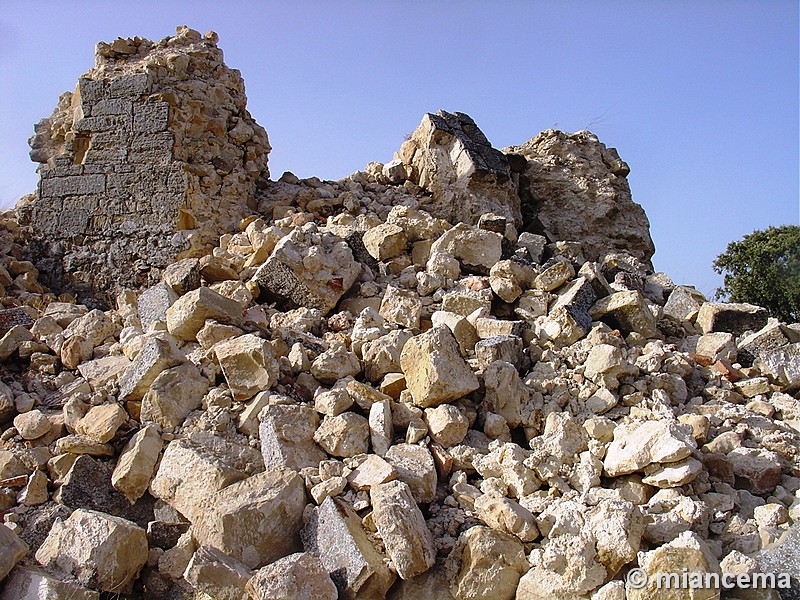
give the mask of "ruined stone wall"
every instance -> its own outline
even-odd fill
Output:
[[[33,229],[32,253],[47,285],[83,296],[107,297],[119,286],[145,286],[159,279],[161,269],[177,258],[200,254],[222,234],[235,228],[250,209],[258,182],[268,179],[267,159],[270,148],[265,130],[254,121],[246,109],[244,83],[239,72],[226,67],[214,33],[203,35],[181,26],[175,35],[156,43],[136,37],[96,45],[96,66],[80,78],[74,92],[63,94],[52,116],[38,123],[31,141],[31,159],[41,163],[38,191],[18,205],[18,214]]]

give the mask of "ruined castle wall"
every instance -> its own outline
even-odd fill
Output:
[[[205,35],[181,26],[176,35],[155,43],[134,37],[96,46],[96,66],[80,78],[74,92],[63,94],[52,116],[38,123],[31,141],[31,159],[41,163],[38,191],[17,207],[22,220],[32,226],[34,258],[48,286],[83,296],[105,296],[119,287],[148,285],[158,280],[161,269],[177,258],[200,254],[250,212],[257,183],[268,178],[267,160],[270,149],[267,134],[248,114],[243,79],[238,71],[226,67],[214,32]]]

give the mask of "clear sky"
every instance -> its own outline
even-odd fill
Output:
[[[36,176],[26,142],[36,121],[50,114],[60,93],[74,88],[78,75],[92,67],[94,42],[136,35],[156,40],[172,34],[177,24],[218,32],[228,65],[243,71],[252,115],[268,130],[272,146],[270,169],[275,179],[285,170],[337,180],[375,160],[387,161],[425,113],[441,109],[469,113],[496,148],[523,142],[547,127],[571,131],[589,128],[631,165],[632,197],[646,209],[657,250],[653,263],[679,283],[692,284],[709,295],[720,282],[709,266],[729,241],[770,225],[798,224],[798,2],[784,0],[551,2],[535,1],[275,2],[169,1],[0,1],[0,204],[7,206],[35,188]]]

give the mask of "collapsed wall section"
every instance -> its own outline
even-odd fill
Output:
[[[161,270],[177,258],[201,254],[223,233],[233,230],[250,211],[257,185],[269,177],[267,163],[270,147],[266,131],[255,122],[247,110],[243,78],[237,70],[226,68],[214,33],[202,34],[181,26],[175,35],[156,43],[141,38],[123,39],[96,45],[96,66],[80,78],[74,91],[63,94],[52,116],[37,123],[31,142],[31,159],[40,163],[38,190],[16,206],[21,220],[33,228],[32,257],[51,289],[107,300],[118,287],[139,287],[157,282]]]

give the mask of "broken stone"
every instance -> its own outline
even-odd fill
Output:
[[[429,407],[460,398],[478,388],[480,383],[459,353],[456,341],[448,327],[438,326],[407,341],[399,358],[414,404],[421,407]]]
[[[8,578],[0,595],[0,600],[57,600],[62,598],[72,600],[99,600],[100,594],[96,591],[86,589],[73,582],[64,582],[51,576],[36,568],[18,566]]]
[[[367,452],[370,434],[368,420],[354,412],[346,412],[335,416],[326,416],[313,436],[314,441],[329,454],[338,457],[350,457]]]
[[[230,485],[201,500],[192,520],[192,534],[199,544],[210,546],[252,568],[258,568],[289,554],[300,546],[298,536],[302,523],[302,515],[306,500],[304,483],[296,472],[279,468],[271,468],[266,471]]]
[[[779,456],[774,452],[765,449],[739,447],[733,449],[725,456],[732,466],[737,483],[737,487],[742,487],[756,494],[765,494],[773,490],[780,481],[781,477],[781,465]]]
[[[315,444],[314,435],[319,426],[319,419],[315,410],[308,406],[289,404],[274,404],[265,407],[260,414],[259,436],[261,441],[261,451],[266,467],[281,466],[298,471],[306,467],[316,467],[320,461],[325,459],[325,453]]]
[[[357,597],[362,598],[383,598],[396,577],[389,569],[369,539],[361,523],[361,519],[348,504],[328,496],[319,507],[311,510],[301,533],[304,548],[306,552],[313,553],[319,557],[323,567],[335,584],[341,597],[353,600]]]
[[[145,341],[139,352],[125,371],[119,376],[119,401],[134,401],[142,399],[160,373],[166,369],[180,364],[183,360],[182,353],[170,342],[153,337]]]
[[[454,548],[447,558],[449,569],[453,574],[450,590],[454,600],[461,600],[483,598],[495,598],[499,600],[510,600],[514,597],[519,579],[528,569],[524,548],[517,538],[482,526],[475,526],[461,534]]]
[[[110,592],[128,592],[148,557],[148,545],[145,531],[130,521],[99,512],[81,509],[76,509],[66,521],[56,521],[43,544],[36,553],[36,559],[43,567],[74,577],[82,585]]]
[[[395,444],[388,451],[385,458],[396,470],[398,479],[406,483],[409,487],[415,500],[419,503],[425,504],[433,501],[436,495],[437,475],[434,461],[430,452],[426,447],[413,444]]]
[[[178,298],[179,294],[167,284],[162,282],[157,284],[141,293],[137,300],[137,313],[143,330],[148,331],[151,327],[157,323],[166,323],[167,318],[166,315],[168,309]]]
[[[127,422],[128,416],[124,409],[117,404],[113,403],[106,404],[92,407],[86,414],[77,424],[75,428],[77,433],[85,436],[101,444],[108,442],[113,439],[120,426]]]
[[[319,233],[312,229],[295,229],[280,240],[265,263],[259,267],[253,279],[267,298],[279,299],[292,305],[320,309],[325,315],[334,308],[341,297],[353,285],[361,270],[361,265],[353,260],[352,252],[346,242],[331,233]]]
[[[9,528],[0,525],[0,557],[0,582],[11,572],[14,567],[28,552],[28,546]]]
[[[614,431],[614,440],[608,448],[604,461],[604,470],[608,476],[615,477],[640,470],[653,463],[674,463],[689,456],[696,447],[695,442],[687,428],[671,421],[647,421],[618,426]]]
[[[261,568],[254,574],[247,584],[247,590],[252,598],[256,600],[281,600],[291,598],[297,600],[337,600],[338,594],[337,589],[318,557],[309,553],[296,553],[280,559],[269,565]]]
[[[130,440],[122,451],[112,475],[111,480],[113,487],[124,494],[132,504],[146,492],[155,470],[156,464],[160,455],[163,443],[158,431],[153,426],[147,426],[138,431]]]
[[[401,579],[410,579],[429,569],[435,563],[436,553],[431,534],[408,486],[401,481],[393,481],[371,487],[370,494],[373,510],[373,521],[385,545],[388,554]]]
[[[373,451],[379,456],[385,456],[393,442],[394,436],[391,406],[390,400],[382,400],[371,404],[368,421],[370,432],[370,439]]]
[[[238,325],[242,317],[242,309],[240,304],[206,287],[201,287],[187,293],[174,302],[166,312],[166,321],[169,332],[180,340],[194,341],[197,334],[204,325],[207,319],[212,319],[228,325]]]
[[[347,477],[348,484],[355,490],[364,490],[368,491],[372,487],[393,480],[397,477],[397,472],[392,465],[376,455],[371,454],[352,471]]]
[[[48,488],[48,479],[43,471],[35,470],[29,477],[25,486],[18,496],[18,503],[25,506],[35,506],[43,504],[49,499]]]
[[[431,246],[431,256],[442,255],[452,256],[460,262],[464,270],[470,272],[478,272],[488,274],[491,267],[501,259],[502,253],[502,236],[497,233],[473,228],[463,223],[459,223],[439,237]]]
[[[539,535],[539,531],[536,525],[536,519],[530,512],[515,501],[495,493],[485,494],[475,499],[474,505],[475,512],[488,526],[495,530],[513,535],[525,542],[533,542]]]
[[[424,414],[425,421],[430,435],[433,440],[446,448],[460,443],[464,438],[469,428],[469,421],[455,406],[447,404],[431,408],[427,408]]]
[[[198,514],[200,501],[210,496],[215,492],[247,477],[244,467],[239,462],[253,462],[252,454],[244,449],[238,450],[225,443],[218,441],[213,445],[211,436],[194,435],[172,441],[166,447],[155,476],[149,485],[151,494],[167,503],[193,522]],[[260,460],[260,454],[248,448]]]
[[[359,374],[362,368],[359,360],[355,353],[349,351],[343,346],[331,348],[319,354],[313,362],[311,366],[311,373],[319,382],[327,385],[331,385],[335,383],[340,379],[350,376],[355,376]]]
[[[206,546],[200,546],[194,553],[186,568],[183,577],[195,590],[221,600],[250,600],[250,595],[246,590],[246,586],[251,576],[251,572],[240,562],[225,555],[214,548]]]
[[[201,405],[202,399],[208,390],[209,382],[193,364],[187,362],[163,371],[156,377],[143,398],[140,411],[140,418],[142,422],[154,422],[166,427],[177,427],[181,425],[189,413]]]
[[[751,304],[737,303],[719,303],[705,302],[701,307],[697,315],[696,324],[704,333],[717,332],[728,332],[738,336],[749,330],[759,330],[767,324],[768,316],[766,310]]]
[[[648,307],[645,298],[640,292],[634,290],[617,292],[599,300],[591,307],[590,314],[593,320],[601,320],[625,333],[636,332],[647,338],[658,337],[659,335],[655,317]]]
[[[248,334],[217,343],[214,347],[215,354],[235,400],[240,401],[248,400],[259,392],[270,388],[277,381],[279,373],[278,365],[272,353],[267,341],[253,334]]]
[[[375,226],[363,234],[362,240],[366,249],[373,258],[379,261],[384,261],[398,256],[406,251],[407,243],[406,235],[403,229],[397,225],[390,223]]]
[[[553,260],[551,264],[547,263],[543,266],[542,270],[536,277],[533,283],[537,288],[548,292],[555,290],[574,277],[575,272],[570,262],[563,260]]]
[[[18,415],[14,419],[13,424],[19,434],[23,439],[30,440],[34,440],[43,436],[50,431],[52,424],[45,414],[38,410],[31,410],[31,411]]]
[[[387,288],[381,303],[379,313],[387,320],[398,325],[411,329],[419,329],[423,307],[418,295],[414,292],[400,289],[390,285]]]

